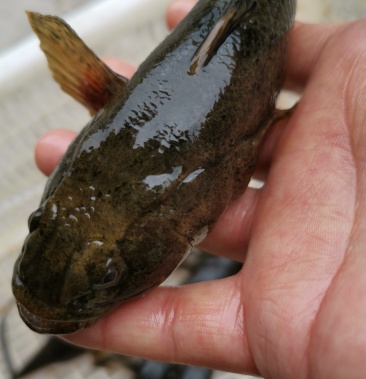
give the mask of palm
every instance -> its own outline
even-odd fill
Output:
[[[361,300],[366,279],[362,262],[363,258],[365,205],[362,195],[366,180],[362,168],[365,164],[366,135],[363,131],[365,94],[357,91],[358,79],[362,77],[362,65],[351,65],[361,59],[358,42],[366,31],[360,23],[342,31],[326,47],[313,68],[311,80],[305,88],[302,99],[294,115],[281,132],[281,137],[272,149],[267,149],[261,164],[269,167],[265,188],[261,192],[247,191],[234,207],[230,209],[214,230],[214,239],[206,242],[207,247],[215,250],[214,244],[218,239],[221,246],[230,246],[230,256],[241,260],[247,254],[244,269],[232,282],[241,291],[238,312],[243,314],[243,356],[229,350],[228,356],[239,358],[238,364],[251,363],[265,376],[286,378],[301,377],[306,374],[310,377],[345,377],[351,366],[358,370],[365,350],[360,339],[366,309]],[[340,372],[338,365],[331,364],[335,356],[344,360],[344,372]],[[266,145],[274,145],[272,135]],[[350,41],[355,41],[351,49]]]
[[[227,210],[203,245],[208,251],[246,261],[243,270],[235,276],[221,281],[198,284],[181,288],[159,288],[144,298],[124,305],[89,329],[70,337],[74,342],[98,348],[153,358],[215,367],[232,371],[252,371],[273,378],[325,378],[362,377],[365,371],[366,335],[364,328],[366,305],[362,292],[366,284],[364,247],[366,243],[366,201],[363,195],[366,191],[366,134],[363,124],[366,120],[364,84],[359,84],[365,74],[362,62],[366,52],[362,44],[366,36],[366,28],[360,22],[350,26],[300,27],[293,34],[289,59],[288,86],[304,86],[303,95],[295,113],[286,125],[276,126],[267,138],[259,164],[262,173],[266,174],[266,184],[263,190],[249,190]],[[38,147],[38,163],[46,172],[44,160],[47,143],[41,141]],[[69,133],[63,140],[71,139]],[[56,150],[52,149],[56,161]]]

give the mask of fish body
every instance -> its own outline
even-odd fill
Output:
[[[22,317],[29,327],[38,332],[59,334],[70,333],[89,325],[122,302],[135,297],[162,283],[195,245],[202,240],[228,204],[246,188],[254,169],[261,139],[273,119],[276,99],[284,80],[284,64],[288,33],[293,23],[296,0],[201,0],[190,13],[142,64],[130,81],[111,77],[111,83],[121,82],[110,91],[110,99],[99,106],[97,97],[81,89],[80,93],[95,116],[74,140],[48,182],[38,210],[29,217],[29,234],[14,268],[13,290]],[[34,23],[48,21],[40,16]]]

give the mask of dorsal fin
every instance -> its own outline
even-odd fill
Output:
[[[85,106],[86,106],[93,115],[106,104],[116,93],[124,90],[129,80],[115,73],[96,56],[94,52],[85,45],[85,44],[69,25],[60,18],[53,16],[44,16],[40,14],[32,12],[27,12],[30,24],[40,40],[40,45],[47,58],[49,67],[53,74],[54,79],[58,82],[63,90]]]
[[[207,65],[213,57],[219,48],[225,41],[227,38],[238,25],[250,17],[257,6],[257,1],[253,0],[232,0],[224,10],[223,13],[197,50],[192,58],[190,67],[189,74],[194,75],[197,71],[199,69]]]

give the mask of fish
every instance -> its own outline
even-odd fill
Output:
[[[199,242],[204,239],[227,206],[245,190],[254,171],[262,139],[281,113],[276,108],[276,99],[283,85],[288,37],[294,21],[296,0],[199,0],[188,15],[144,61],[130,80],[113,72],[90,50],[71,28],[61,18],[29,12],[28,16],[33,29],[38,36],[54,77],[64,90],[88,108],[93,117],[73,141],[47,182],[39,207],[28,217],[29,233],[14,267],[12,287],[21,318],[35,333],[68,334],[93,325],[98,319],[124,302],[134,299],[161,284]]]

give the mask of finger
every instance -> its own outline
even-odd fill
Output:
[[[264,138],[260,149],[257,163],[253,177],[256,179],[264,181],[266,180],[272,161],[273,154],[282,135],[289,119],[284,119],[271,126],[267,132]]]
[[[136,70],[135,66],[128,63],[119,59],[112,57],[106,57],[102,59],[112,70],[121,75],[122,75],[128,79],[132,77]]]
[[[112,351],[121,354],[142,356],[149,359],[173,362],[194,364],[223,370],[256,372],[245,334],[243,305],[239,290],[240,284],[240,274],[232,277],[218,281],[206,282],[175,288],[161,287],[154,290],[142,298],[124,304],[111,313],[101,319],[92,327],[64,338],[74,343],[96,349]]]
[[[300,90],[304,87],[310,76],[325,46],[335,34],[344,24],[306,24],[297,22],[290,34],[290,38],[287,57],[286,68],[286,80],[285,87],[294,90]]]
[[[187,14],[195,4],[198,1],[194,0],[189,0],[181,1],[183,0],[179,0],[174,2],[168,7],[166,15],[166,22],[168,26],[169,29],[173,29]]]
[[[251,225],[252,221],[260,195],[261,191],[257,189],[247,188],[240,197],[231,203],[223,213],[215,224],[212,230],[202,243],[200,243],[198,247],[208,252],[229,258],[240,262],[244,262],[246,256],[247,246],[251,229]]]
[[[41,172],[48,176],[51,174],[55,167],[58,163],[65,152],[67,148],[75,136],[76,133],[72,131],[63,129],[56,129],[48,132],[43,135],[37,142],[35,148],[35,159],[37,166]]]

